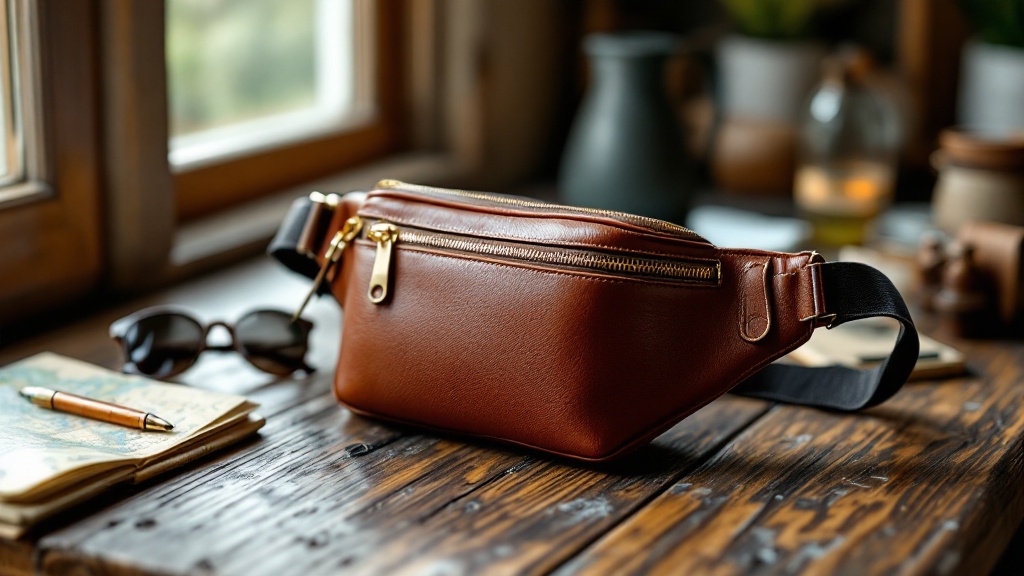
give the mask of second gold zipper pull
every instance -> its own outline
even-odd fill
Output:
[[[384,301],[388,294],[388,288],[391,256],[394,242],[398,240],[399,230],[395,225],[385,222],[379,222],[371,227],[367,234],[367,239],[377,243],[377,249],[368,292],[368,297],[371,302],[378,304]]]
[[[341,230],[335,234],[324,256],[324,262],[313,282],[310,290],[292,317],[292,322],[298,319],[311,299],[315,295],[330,269],[340,260],[347,245],[358,235],[362,228],[362,220],[357,216],[353,216],[346,221]]]

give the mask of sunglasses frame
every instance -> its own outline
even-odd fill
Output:
[[[162,379],[171,378],[183,373],[192,367],[205,351],[224,352],[236,352],[250,364],[258,370],[278,376],[285,376],[301,371],[308,375],[315,372],[316,368],[306,362],[305,356],[308,352],[309,335],[313,327],[313,323],[305,318],[292,319],[292,314],[279,310],[264,308],[247,311],[239,316],[234,324],[250,315],[263,312],[268,312],[282,315],[301,329],[305,346],[305,351],[301,360],[301,366],[288,370],[269,370],[256,364],[243,350],[237,337],[234,325],[222,320],[204,322],[189,310],[174,306],[155,306],[136,311],[113,322],[109,329],[109,335],[120,348],[125,359],[121,369],[124,373]],[[128,360],[129,356],[125,346],[125,338],[129,329],[141,320],[158,315],[179,315],[196,323],[202,331],[200,346],[191,360],[180,369],[161,376],[152,375],[139,370],[135,362]],[[216,325],[226,329],[230,337],[230,345],[208,345],[209,333]]]

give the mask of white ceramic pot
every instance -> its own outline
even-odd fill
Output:
[[[963,52],[958,101],[958,120],[960,124],[991,131],[1007,132],[1024,130],[1024,49],[995,45],[977,41],[966,43]]]
[[[1024,137],[1004,137],[963,127],[946,129],[940,135],[941,148],[933,158],[933,164],[939,173],[934,192],[933,205],[935,222],[942,230],[955,237],[960,227],[968,221],[991,221],[1024,227]]]
[[[991,221],[1024,227],[1024,175],[950,165],[942,168],[934,190],[933,206],[935,221],[939,228],[954,237],[962,225],[970,221]]]
[[[826,52],[821,45],[808,42],[792,42],[767,40],[735,35],[724,38],[718,45],[717,58],[723,117],[798,124],[807,97],[821,77],[821,64]]]
[[[735,35],[720,40],[717,51],[717,67],[720,94],[721,118],[711,159],[716,186],[725,191],[747,194],[774,194],[787,195],[791,193],[796,147],[796,136],[807,98],[819,81],[825,50],[821,45],[807,42],[773,41]]]

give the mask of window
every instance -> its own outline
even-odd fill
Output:
[[[93,289],[98,283],[101,258],[97,132],[96,42],[93,29],[81,23],[94,21],[96,13],[92,4],[6,0],[0,4],[0,109],[0,125],[3,175],[0,179],[0,325],[43,306],[77,297]]]
[[[342,129],[347,121],[357,120],[354,60],[356,45],[353,28],[354,8],[352,0],[297,0],[284,3],[274,0],[167,0],[167,47],[171,165],[179,169]]]
[[[14,70],[14,51],[18,48],[12,37],[18,32],[11,22],[11,6],[3,3],[0,7],[0,137],[0,186],[21,180],[22,174],[21,150],[24,144],[21,132],[22,123],[15,118],[15,109],[17,103],[15,99],[16,89],[20,84]]]
[[[38,146],[40,139],[37,104],[41,95],[39,81],[40,71],[37,55],[33,53],[32,46],[39,31],[35,27],[36,14],[27,2],[0,2],[0,203],[24,200],[45,190],[40,181],[43,158]]]
[[[381,48],[380,22],[387,22],[390,3],[362,0],[166,0],[166,45],[169,121],[169,161],[176,175],[178,216],[187,219],[333,171],[393,148],[395,141],[393,110],[377,101],[379,68],[393,69],[395,63],[387,61],[393,39]]]
[[[400,0],[225,0],[124,2],[116,0],[86,0],[70,3],[45,0],[0,0],[0,326],[98,290],[102,279],[120,289],[140,288],[166,278],[175,223],[338,171],[394,150],[398,144],[397,115],[401,71],[397,39],[384,40],[383,29],[397,29]],[[196,105],[179,98],[167,49],[178,45],[172,22],[186,21],[185,33],[200,34],[233,18],[251,27],[234,40],[252,42],[254,26],[267,50],[283,47],[306,56],[275,62],[266,54],[248,64],[270,74],[264,82],[289,89],[276,94],[262,93],[240,112],[219,115],[211,103],[199,118],[179,114],[174,107]],[[216,19],[217,11],[233,11],[243,15]],[[193,50],[219,51],[196,41]],[[279,20],[292,22],[293,28],[276,29]]]
[[[563,79],[550,57],[564,35],[561,3],[535,2],[524,13],[520,3],[385,0],[0,0],[0,37],[0,111],[0,150],[7,179],[0,178],[0,340],[16,318],[23,319],[92,294],[120,294],[151,288],[262,249],[289,197],[308,190],[309,182],[330,178],[340,188],[370,184],[382,174],[431,183],[464,184],[472,172],[482,182],[514,182],[543,155],[537,137],[556,125],[554,100],[544,95]],[[257,59],[259,69],[290,90],[262,97],[245,112],[217,115],[215,107],[188,117],[180,107],[197,105],[179,96],[177,47],[182,40],[174,22],[185,21],[195,35],[226,22],[213,16],[220,10],[277,10],[286,4],[289,12],[247,18],[277,26],[279,18],[298,22],[295,33],[284,27],[262,42],[306,54],[280,63],[267,56]],[[302,122],[288,120],[308,112],[317,117],[315,130],[295,130]],[[389,157],[386,164],[368,165],[402,150],[408,140],[413,154]],[[276,193],[284,194],[243,207],[249,200]],[[192,88],[206,90],[202,80],[191,80]],[[213,213],[236,206],[241,209],[221,216]]]

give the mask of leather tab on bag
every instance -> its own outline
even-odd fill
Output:
[[[296,245],[296,252],[314,260],[318,257],[319,249],[326,234],[326,228],[330,221],[330,210],[324,202],[310,201],[311,206]]]
[[[810,321],[814,323],[814,327],[827,326],[835,319],[835,314],[828,313],[824,292],[824,281],[822,277],[822,263],[814,263],[800,270],[798,274],[800,279],[797,304],[800,321]]]
[[[765,257],[744,263],[741,280],[740,333],[742,338],[749,342],[756,342],[761,340],[769,333],[771,326],[771,311],[769,295],[770,263],[770,258]]]

